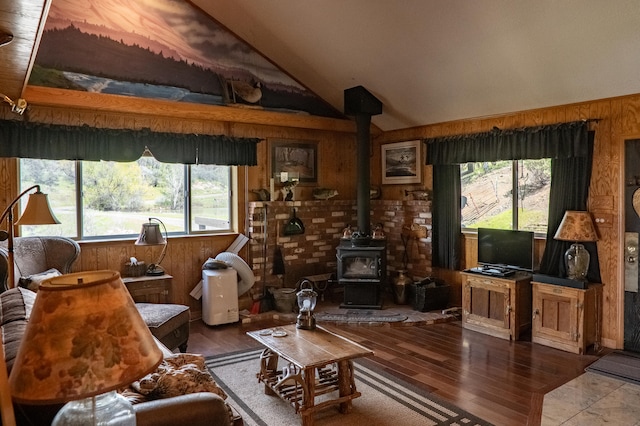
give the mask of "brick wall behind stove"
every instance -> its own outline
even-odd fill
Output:
[[[355,232],[357,225],[357,206],[355,201],[345,200],[319,200],[317,201],[297,201],[253,202],[249,203],[250,264],[259,283],[265,282],[267,286],[278,287],[294,287],[303,276],[336,272],[336,250],[345,227],[350,226]],[[387,269],[391,278],[397,275],[396,271],[404,268],[405,255],[409,274],[413,277],[423,277],[431,275],[431,202],[416,200],[396,201],[370,200],[372,230],[376,224],[381,223],[387,238]],[[293,215],[294,207],[297,218],[302,221],[305,227],[304,235],[284,235],[285,227]],[[413,224],[426,228],[426,238],[405,237],[406,247],[401,237],[403,229],[407,231]],[[285,275],[277,276],[272,274],[277,245],[280,247],[284,263]]]

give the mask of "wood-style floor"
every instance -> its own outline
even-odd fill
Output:
[[[448,323],[418,326],[393,327],[385,326],[325,326],[330,330],[356,341],[375,351],[374,361],[384,370],[439,396],[468,411],[496,425],[539,425],[544,394],[582,374],[585,367],[597,359],[602,354],[594,355],[591,348],[587,355],[577,355],[532,343],[526,338],[520,341],[511,342],[461,328],[460,320]],[[258,347],[257,343],[244,333],[248,331],[283,324],[271,319],[244,324],[208,326],[199,320],[192,321],[188,351],[207,356]]]

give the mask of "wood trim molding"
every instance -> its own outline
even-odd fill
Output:
[[[355,121],[344,119],[336,119],[299,114],[290,114],[246,108],[186,103],[165,100],[147,99],[126,96],[35,86],[27,86],[23,96],[31,105],[38,106],[85,109],[104,112],[126,113],[134,115],[141,115],[162,116],[174,119],[199,119],[203,120],[288,127],[351,133],[356,133]]]

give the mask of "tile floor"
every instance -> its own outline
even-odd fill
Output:
[[[640,386],[596,373],[587,372],[544,396],[541,426],[597,425],[626,426],[640,426]]]

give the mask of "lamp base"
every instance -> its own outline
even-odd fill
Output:
[[[583,245],[578,243],[573,243],[565,254],[565,263],[567,270],[568,278],[574,280],[585,281],[588,272],[590,259],[590,255]]]
[[[120,395],[115,391],[111,391],[103,394],[67,403],[57,414],[52,422],[52,426],[74,426],[97,425],[123,426],[128,425],[136,426],[136,420],[135,413],[131,404],[127,399]]]
[[[315,318],[312,313],[306,312],[301,312],[297,317],[297,321],[296,328],[300,329],[309,330],[314,330],[316,327],[316,322]]]

